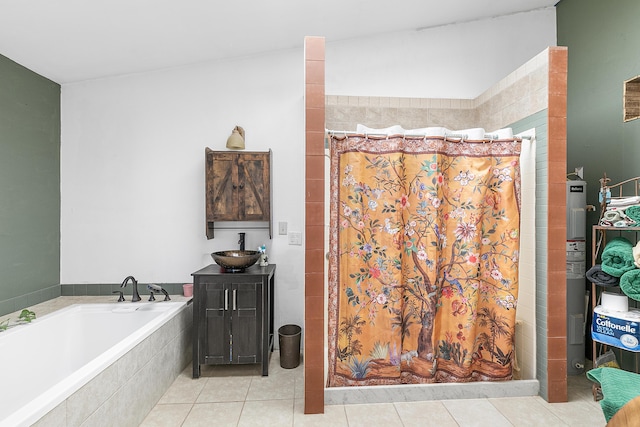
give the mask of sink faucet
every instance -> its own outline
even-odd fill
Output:
[[[127,276],[124,280],[121,285],[121,288],[125,288],[129,281],[131,281],[133,286],[132,297],[132,302],[136,302],[141,300],[141,298],[138,292],[137,285],[138,283],[136,279],[132,276]]]
[[[247,233],[239,233],[240,238],[238,242],[240,246],[240,251],[244,251],[245,249],[245,234]]]

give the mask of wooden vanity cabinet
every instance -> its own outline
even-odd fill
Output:
[[[255,265],[240,273],[227,273],[215,263],[192,274],[194,278],[193,315],[193,378],[200,377],[200,365],[239,364],[262,363],[262,375],[268,375],[269,358],[274,345],[273,320],[274,274],[275,264],[262,267]]]
[[[207,238],[213,238],[214,226],[215,221],[269,221],[269,232],[271,237],[271,187],[270,183],[271,167],[271,151],[265,152],[248,152],[216,151],[206,148],[205,152],[206,158],[206,230]]]

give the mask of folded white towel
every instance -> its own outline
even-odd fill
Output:
[[[606,209],[606,211],[617,212],[623,212],[630,206],[607,206]]]
[[[603,219],[607,221],[613,222],[617,221],[621,219],[620,211],[606,209],[603,215]]]
[[[626,206],[635,205],[640,203],[640,196],[634,196],[630,197],[615,199],[611,199],[609,203],[609,206],[615,207],[616,206]]]
[[[634,263],[637,268],[640,268],[640,243],[639,241],[633,249],[632,248],[632,252],[634,259]]]
[[[635,225],[635,221],[630,218],[625,214],[625,209],[628,207],[607,207],[604,212],[601,221],[600,225],[620,227],[626,227]]]

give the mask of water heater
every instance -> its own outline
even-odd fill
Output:
[[[567,328],[567,375],[576,375],[584,372],[585,354],[585,321],[587,305],[587,297],[585,289],[586,257],[586,181],[566,181],[566,184],[566,280]]]

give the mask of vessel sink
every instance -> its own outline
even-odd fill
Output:
[[[260,252],[251,250],[228,250],[224,251],[221,251],[210,253],[215,262],[222,267],[228,272],[240,272],[256,263],[260,257]]]

